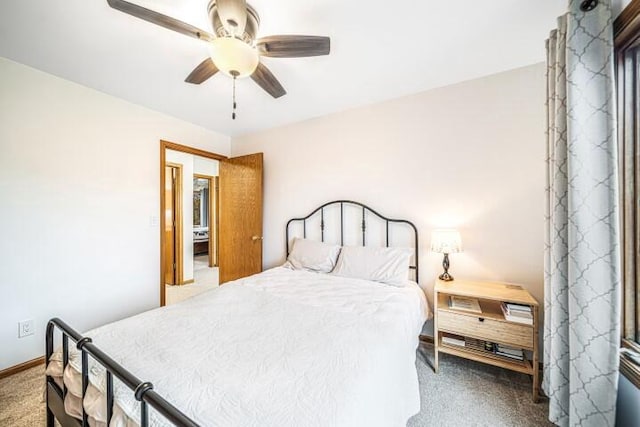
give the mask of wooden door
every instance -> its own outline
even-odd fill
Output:
[[[210,242],[210,252],[212,255],[211,259],[212,263],[211,267],[219,267],[219,192],[219,176],[217,176],[212,179],[213,186],[213,190],[211,194],[210,221],[210,230],[209,234]]]
[[[253,154],[224,160],[220,162],[219,225],[219,275],[221,284],[226,282],[258,273],[262,270],[263,169],[263,153]]]
[[[164,262],[164,275],[166,284],[175,285],[176,281],[176,220],[175,216],[176,212],[176,167],[166,166],[165,169],[164,195],[165,217]]]

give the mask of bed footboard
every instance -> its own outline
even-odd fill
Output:
[[[105,353],[92,343],[91,338],[82,336],[59,318],[55,318],[48,321],[46,335],[46,362],[48,363],[53,353],[54,341],[54,329],[58,329],[62,332],[63,372],[69,361],[69,339],[74,342],[77,348],[81,352],[82,364],[82,403],[89,383],[88,368],[88,360],[89,356],[106,369],[107,418],[107,426],[110,422],[113,414],[113,376],[117,378],[130,389],[141,406],[140,427],[148,427],[148,404],[170,422],[179,427],[197,427],[197,424],[174,406],[153,390],[153,385],[149,382],[144,382],[140,380],[117,363]],[[67,414],[64,409],[64,399],[67,392],[66,385],[61,389],[50,375],[46,377],[47,427],[54,427],[54,418],[64,427],[84,427],[89,425],[87,415],[82,404],[82,421]]]
[[[51,377],[47,377],[46,386],[47,421],[46,422],[47,427],[54,427],[54,418],[58,420],[59,424],[64,427],[79,427],[83,424],[77,419],[68,415],[64,409],[64,403],[63,390],[55,383]]]

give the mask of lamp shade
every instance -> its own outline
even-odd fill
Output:
[[[460,233],[456,230],[452,229],[440,229],[432,231],[430,250],[437,253],[446,253],[446,254],[462,252],[462,246]]]
[[[213,40],[210,45],[210,56],[217,68],[225,74],[231,76],[243,77],[250,76],[256,68],[259,62],[259,56],[256,49],[243,41],[233,37],[218,37]]]

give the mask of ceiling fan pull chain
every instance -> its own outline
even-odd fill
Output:
[[[233,104],[232,119],[235,120],[236,116],[236,105],[237,107],[236,100],[236,77],[234,74],[233,79]]]

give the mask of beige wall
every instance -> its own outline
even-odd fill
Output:
[[[230,141],[228,137],[16,63],[0,57],[0,296],[0,370],[42,355],[44,350],[44,328],[48,319],[57,316],[82,331],[159,306],[159,174],[160,138],[228,155]],[[18,320],[35,319],[35,335],[18,340]]]
[[[343,198],[361,201],[387,216],[410,219],[418,225],[421,241],[421,283],[430,297],[434,279],[441,270],[441,255],[428,252],[431,230],[440,227],[455,227],[461,230],[465,252],[450,256],[454,277],[509,281],[524,284],[541,303],[543,294],[544,140],[544,65],[538,64],[471,81],[254,134],[232,138],[233,155],[262,151],[265,157],[264,267],[274,266],[284,261],[284,229],[287,219],[305,214],[323,202]]]
[[[275,266],[284,260],[284,224],[289,217],[305,214],[322,202],[339,198],[358,199],[389,216],[407,218],[417,223],[421,236],[421,284],[429,291],[440,268],[441,256],[427,252],[432,228],[452,225],[461,229],[466,252],[452,256],[452,273],[458,277],[505,280],[523,283],[542,300],[542,234],[544,183],[544,66],[536,65],[464,83],[234,139],[230,149],[229,138],[13,62],[0,58],[0,197],[4,206],[0,230],[0,254],[2,273],[0,280],[0,369],[42,355],[45,320],[58,315],[82,331],[159,305],[159,240],[158,219],[159,139],[166,139],[223,154],[265,152],[265,267]],[[17,339],[17,321],[35,319],[36,335]]]

